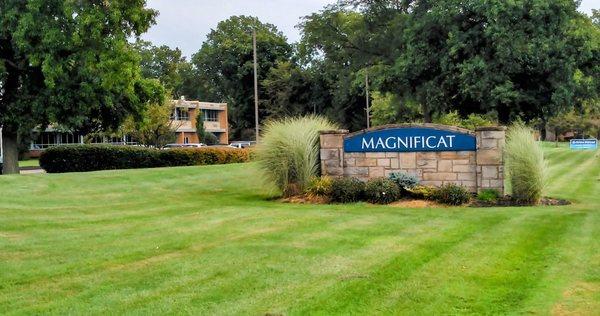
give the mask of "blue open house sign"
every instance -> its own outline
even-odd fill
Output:
[[[594,139],[574,139],[570,140],[570,147],[571,149],[594,150],[598,148],[598,140]]]
[[[351,134],[344,138],[344,152],[420,152],[443,151],[476,151],[476,137],[472,134],[455,131],[444,130],[426,127],[397,127],[385,129],[365,131]]]

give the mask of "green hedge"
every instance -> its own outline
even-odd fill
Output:
[[[103,170],[145,168],[181,166],[208,165],[246,162],[250,160],[250,150],[221,147],[197,148],[184,148],[164,150],[140,147],[101,145],[70,145],[52,147],[45,150],[40,157],[40,166],[49,173],[79,172]]]

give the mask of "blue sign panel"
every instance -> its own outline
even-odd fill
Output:
[[[594,150],[598,148],[598,140],[594,139],[574,139],[570,140],[570,148],[573,149]]]
[[[471,134],[425,127],[396,127],[394,128],[366,131],[362,133],[352,134],[344,138],[344,152],[420,152],[443,151],[476,151],[476,138]]]

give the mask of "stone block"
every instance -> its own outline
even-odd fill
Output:
[[[412,153],[401,153],[399,154],[400,168],[407,169],[415,168],[417,167],[416,162],[417,161],[416,156],[417,156],[415,152],[410,152]]]
[[[452,170],[453,172],[462,173],[470,172],[475,173],[475,165],[467,164],[462,164],[460,165],[453,165]]]
[[[495,166],[482,166],[482,178],[485,179],[497,179],[498,177],[497,167]]]
[[[351,167],[356,165],[356,158],[345,158],[344,161],[344,166],[346,166]]]
[[[502,153],[500,150],[492,149],[480,149],[477,153],[477,164],[480,165],[501,165],[502,163]]]
[[[385,157],[388,158],[396,158],[397,160],[398,156],[398,153],[394,152],[390,152],[392,153],[385,153]]]
[[[321,148],[327,149],[332,148],[342,148],[343,146],[343,136],[340,134],[324,134],[320,135],[320,142]]]
[[[400,163],[398,158],[393,158],[391,159],[390,160],[390,168],[396,169],[400,168]]]
[[[423,173],[423,180],[428,181],[444,181],[457,180],[457,175],[456,173],[442,172],[425,172],[427,173]]]
[[[322,171],[323,175],[334,176],[342,176],[344,173],[344,168],[340,167],[327,167],[326,165],[326,167],[322,169]]]
[[[438,159],[438,153],[436,152],[420,152],[416,153],[416,158],[417,160],[428,159]]]
[[[503,180],[490,180],[490,187],[495,188],[503,188],[504,182]]]
[[[466,165],[471,163],[473,162],[468,159],[454,159],[456,160],[451,160],[453,161],[453,165]]]
[[[356,158],[356,160],[355,165],[358,167],[372,167],[377,166],[377,159],[371,158]]]
[[[481,131],[480,133],[482,139],[501,139],[505,138],[505,132],[503,131]]]
[[[452,172],[453,170],[452,160],[438,160],[437,169],[440,172]]]
[[[365,152],[365,157],[368,158],[384,158],[386,157],[386,153],[382,152],[367,152],[366,154]]]
[[[323,161],[325,166],[330,167],[341,167],[340,165],[340,161],[337,159],[331,159],[329,160],[325,160]]]
[[[423,169],[432,169],[437,170],[437,160],[433,159],[421,159],[417,160],[417,167]]]
[[[384,167],[370,167],[369,170],[369,178],[385,177],[385,171]]]
[[[320,156],[322,160],[334,159],[338,159],[339,157],[339,150],[337,149],[321,149],[320,152]]]
[[[344,175],[348,176],[357,177],[367,177],[369,174],[369,168],[367,167],[349,167],[344,169]]]
[[[390,159],[388,158],[380,158],[382,159],[377,159],[377,166],[384,167],[390,167]]]
[[[476,186],[476,181],[461,181],[461,185],[467,187],[471,188],[475,188]]]
[[[493,149],[498,147],[498,140],[496,139],[490,138],[492,139],[487,139],[483,138],[485,139],[481,139],[480,146],[479,148],[484,149]]]
[[[457,173],[457,179],[463,181],[475,181],[476,177],[476,175],[473,171],[473,173]]]
[[[442,186],[443,182],[441,181],[424,180],[420,182],[422,183],[420,184],[427,186],[431,186],[438,187]]]

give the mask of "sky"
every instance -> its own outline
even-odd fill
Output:
[[[172,48],[179,47],[185,56],[189,57],[199,50],[207,35],[221,21],[235,15],[245,15],[256,16],[264,23],[272,23],[287,36],[289,42],[297,42],[300,38],[299,30],[295,26],[300,22],[302,17],[318,11],[327,5],[336,2],[335,0],[148,0],[148,6],[159,11],[157,22],[142,38],[150,41],[157,45],[166,45]],[[600,0],[583,0],[580,7],[580,11],[590,14],[592,8],[600,9]]]

